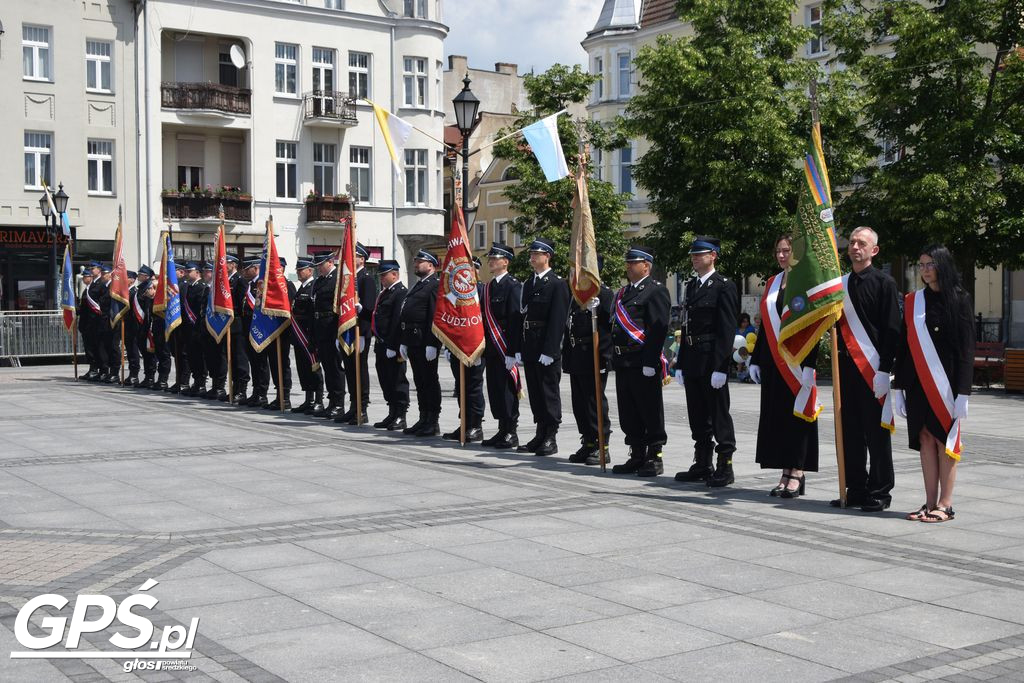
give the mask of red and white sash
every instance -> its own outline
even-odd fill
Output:
[[[133,313],[138,324],[142,324],[145,318],[145,314],[138,297],[138,293],[137,292],[132,295],[132,305]]]
[[[802,383],[802,368],[787,363],[782,357],[778,348],[778,340],[781,323],[781,318],[778,312],[777,305],[784,273],[779,273],[769,279],[766,285],[766,290],[761,302],[761,319],[768,324],[763,325],[764,332],[774,363],[780,374],[795,397],[793,412],[795,416],[808,422],[815,422],[822,408],[817,399],[817,386],[805,387]]]
[[[87,287],[84,291],[84,295],[86,303],[90,309],[94,314],[99,315],[102,313],[101,309],[97,302],[92,298]]]
[[[843,276],[843,314],[839,322],[839,328],[851,357],[868,387],[873,391],[874,376],[878,370],[880,356],[857,313],[849,293],[849,274]],[[891,401],[891,392],[887,392],[879,401],[882,405],[881,426],[891,432],[895,431],[894,417]]]
[[[509,356],[507,343],[500,327],[492,315],[490,303],[490,289],[492,281],[488,281],[485,286],[485,292],[483,305],[484,317],[490,336],[494,341],[500,353],[507,357]],[[517,366],[514,364],[509,373],[514,383],[517,392],[522,392],[521,377]]]
[[[622,328],[630,339],[639,344],[646,343],[646,332],[632,319],[621,300],[626,288],[633,285],[626,285],[617,292],[614,299],[613,318],[617,325]],[[662,352],[660,356],[660,375],[663,385],[667,385],[671,381],[668,375],[668,361]]]
[[[917,375],[932,410],[947,433],[945,445],[946,454],[955,460],[960,460],[962,453],[961,428],[961,419],[954,419],[954,393],[942,365],[928,330],[925,320],[926,306],[923,288],[906,295],[904,313],[909,346]]]

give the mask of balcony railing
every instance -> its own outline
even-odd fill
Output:
[[[304,120],[308,122],[321,121],[344,126],[353,126],[357,125],[355,99],[347,93],[327,91],[315,91],[304,94]]]
[[[217,218],[219,207],[223,204],[226,221],[252,223],[252,198],[245,199],[241,198],[235,199],[177,194],[170,194],[162,197],[163,215],[165,220]]]
[[[348,198],[340,197],[327,198],[323,197],[309,197],[306,201],[306,223],[340,223],[347,220],[351,209],[351,203]]]
[[[162,108],[188,110],[210,110],[233,114],[249,115],[251,111],[251,90],[211,83],[161,83]]]

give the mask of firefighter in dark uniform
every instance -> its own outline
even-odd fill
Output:
[[[291,409],[293,413],[313,414],[317,410],[323,413],[323,376],[317,361],[313,334],[314,314],[312,292],[314,281],[314,270],[312,261],[308,258],[299,258],[296,263],[296,270],[299,281],[292,306],[292,326],[291,333],[300,385],[304,393],[304,402]]]
[[[129,288],[127,309],[124,313],[122,319],[124,326],[124,352],[127,359],[128,375],[125,379],[124,386],[138,387],[139,381],[138,377],[140,369],[140,354],[137,341],[139,323],[136,310],[139,280],[137,271],[125,271],[130,284]]]
[[[101,373],[97,358],[94,352],[94,325],[98,314],[92,309],[88,295],[89,289],[94,279],[91,267],[82,273],[82,287],[78,297],[77,315],[78,325],[78,331],[82,338],[82,346],[89,370],[79,378],[85,381],[92,381]]]
[[[259,354],[251,344],[249,331],[253,321],[254,309],[259,300],[259,270],[262,258],[252,258],[245,261],[243,274],[246,280],[244,295],[243,318],[243,327],[242,334],[245,339],[245,350],[250,371],[250,377],[252,384],[252,392],[247,400],[238,402],[238,406],[259,407],[264,407],[268,405],[267,394],[269,383],[269,369],[266,354]]]
[[[368,252],[362,244],[357,243],[355,250],[356,279],[355,283],[358,334],[360,338],[360,355],[359,359],[362,409],[363,420],[366,421],[370,385],[368,367],[371,318],[378,293],[378,282],[365,267]],[[353,348],[352,353],[342,356],[346,381],[351,403],[350,409],[334,421],[357,425],[356,398],[356,361]]]
[[[594,376],[593,315],[597,315],[598,345],[602,403],[601,423],[606,447],[605,462],[608,463],[607,446],[611,429],[608,404],[605,392],[612,355],[611,318],[613,294],[609,287],[602,284],[597,295],[582,308],[574,297],[571,301],[563,347],[563,372],[569,375],[573,412],[581,440],[581,447],[569,458],[569,462],[596,465],[600,463],[595,380]]]
[[[521,335],[516,357],[524,365],[531,409],[536,427],[536,435],[527,443],[517,448],[518,452],[531,452],[538,456],[557,454],[556,436],[561,419],[561,406],[559,385],[561,374],[561,352],[571,296],[567,282],[551,270],[550,263],[554,255],[554,244],[550,240],[539,238],[530,244],[530,262],[534,272],[523,284],[521,292]]]
[[[155,358],[147,347],[146,338],[148,330],[144,329],[148,324],[148,315],[143,295],[148,288],[154,273],[147,265],[142,264],[137,271],[135,288],[130,289],[129,310],[126,314],[126,345],[128,349],[129,367],[130,373],[129,382],[133,387],[148,388],[152,385],[155,370]],[[141,368],[144,380],[138,381],[138,375]]]
[[[400,344],[399,355],[410,363],[417,394],[419,417],[416,423],[404,429],[402,433],[418,436],[435,436],[441,433],[438,424],[442,399],[438,373],[438,355],[441,344],[432,331],[439,279],[435,269],[439,266],[438,259],[428,251],[420,250],[414,260],[416,274],[420,279],[409,289],[400,312]]]
[[[313,415],[334,419],[344,412],[345,385],[340,366],[340,354],[337,341],[338,315],[334,308],[338,273],[335,263],[336,255],[332,252],[323,252],[316,257],[314,264],[317,268],[318,274],[313,283],[312,290],[314,317],[314,338],[318,357],[320,361],[328,400],[328,404],[323,411],[314,411]]]
[[[486,408],[484,396],[484,379],[485,367],[482,353],[475,364],[467,366],[465,370],[466,383],[467,423],[465,438],[466,443],[482,441],[483,437],[482,422]],[[445,348],[445,354],[448,359],[455,382],[455,396],[460,397],[460,369],[461,361]],[[476,270],[478,300],[482,302],[484,295],[484,286],[479,280],[479,273],[481,266],[480,260],[474,256],[473,263]],[[460,440],[461,428],[461,411],[459,415],[460,423],[453,431],[441,435],[443,439],[456,441]]]
[[[121,370],[124,365],[126,350],[122,348],[122,323],[128,313],[126,306],[118,302],[122,309],[120,319],[114,326],[107,325],[109,335],[108,340],[109,348],[108,355],[110,368],[108,372],[108,383],[121,384]],[[103,271],[105,283],[108,295],[108,304],[110,308],[114,307],[113,298],[109,296],[110,288],[113,281],[112,267],[105,266]],[[127,276],[130,271],[125,271],[126,278],[129,279],[129,291],[133,284]],[[112,320],[112,311],[108,311],[108,321]],[[127,341],[127,335],[124,340]]]
[[[111,266],[105,264],[100,267],[100,277],[95,280],[89,293],[95,292],[94,297],[99,304],[101,314],[96,326],[97,332],[96,348],[100,353],[105,368],[105,374],[96,379],[99,381],[113,384],[118,381],[118,374],[120,363],[120,347],[118,346],[116,356],[113,329],[110,324],[110,300],[109,289],[111,281]]]
[[[185,264],[175,261],[175,266],[181,312],[180,323],[172,332],[169,340],[170,350],[174,358],[175,374],[175,383],[165,390],[171,393],[178,393],[188,388],[190,372],[187,341],[189,337],[188,322],[188,316],[186,310],[187,300],[188,282],[185,276],[186,268]]]
[[[250,346],[248,339],[248,327],[244,323],[246,301],[247,281],[238,271],[239,261],[237,257],[232,254],[227,254],[226,259],[229,276],[228,281],[232,297],[234,316],[230,326],[231,343],[231,374],[233,398],[233,402],[238,404],[248,401],[246,394],[250,378],[248,355],[245,347]]]
[[[155,390],[166,389],[171,366],[170,353],[166,342],[164,318],[153,312],[153,305],[157,287],[155,280],[151,279],[144,286],[140,287],[139,299],[143,309],[144,319],[139,329],[138,344],[144,355],[145,380],[139,387]]]
[[[269,410],[278,410],[282,404],[285,410],[291,409],[290,396],[292,382],[290,349],[291,345],[291,332],[290,325],[279,335],[281,354],[281,377],[279,377],[276,347],[278,340],[268,346],[259,355],[265,357],[264,361],[269,368],[270,377],[273,379],[276,395],[275,399],[263,407]],[[288,295],[290,304],[294,303],[296,292],[295,284],[290,280],[286,280]],[[280,266],[283,272],[287,264],[285,257],[279,257]],[[283,392],[283,402],[280,400]]]
[[[399,358],[398,351],[401,344],[400,312],[408,291],[400,279],[400,263],[395,260],[381,260],[379,267],[380,289],[371,318],[371,333],[375,340],[374,344],[377,376],[388,408],[388,417],[372,425],[377,429],[402,430],[406,428],[406,415],[409,404],[409,385],[406,372],[407,364]]]
[[[670,316],[670,296],[665,286],[650,275],[654,257],[646,247],[632,247],[625,256],[628,283],[617,292],[612,303],[612,321],[613,365],[616,376],[616,391],[620,425],[630,452],[627,461],[612,468],[613,473],[652,477],[664,472],[662,449],[666,441],[663,395],[662,351],[667,334]]]
[[[486,256],[492,279],[485,284],[481,300],[484,317],[485,339],[484,365],[487,384],[487,396],[492,416],[497,420],[498,430],[495,435],[482,441],[482,445],[500,449],[514,448],[518,446],[519,393],[521,389],[521,376],[515,357],[518,346],[521,325],[520,302],[522,285],[508,270],[509,262],[515,254],[508,245],[495,242]]]
[[[690,247],[691,262],[696,275],[685,284],[684,320],[676,365],[677,372],[682,373],[686,397],[687,414],[695,447],[694,462],[688,470],[675,474],[676,481],[690,482],[705,481],[709,487],[723,487],[734,482],[732,459],[736,446],[733,422],[729,413],[730,401],[727,381],[739,308],[739,298],[735,284],[714,270],[720,251],[720,241],[714,237],[697,236]],[[717,465],[712,469],[712,455],[717,451]]]
[[[186,267],[189,284],[185,297],[189,310],[186,316],[188,320],[182,322],[187,324],[188,336],[187,350],[192,380],[192,385],[181,394],[192,397],[199,397],[206,391],[207,369],[204,353],[204,337],[208,335],[205,324],[204,307],[209,287],[202,279],[201,266],[190,262]]]
[[[211,379],[212,385],[210,389],[202,393],[203,398],[227,401],[228,395],[226,390],[227,370],[227,346],[226,333],[219,343],[210,332],[206,324],[206,318],[210,307],[214,306],[215,295],[212,285],[214,273],[214,264],[208,263],[203,265],[203,282],[205,291],[202,302],[202,318],[199,328],[201,332],[200,336],[205,366]]]

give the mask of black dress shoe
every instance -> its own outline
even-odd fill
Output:
[[[201,393],[201,397],[207,399],[215,399],[218,391],[215,387],[210,389],[205,391]]]
[[[377,422],[372,425],[376,429],[389,429],[394,422],[396,418],[393,414],[389,413],[389,415],[383,420]]]
[[[268,398],[268,405],[264,406],[267,410],[275,410],[280,408],[280,397],[275,397],[271,403]],[[284,408],[287,409],[290,407],[290,402],[286,397],[284,400]]]
[[[78,379],[85,381],[92,381],[94,377],[96,377],[99,373],[95,370],[89,370]]]
[[[232,403],[238,406],[246,406],[248,402],[248,397],[244,391],[240,392],[236,392],[232,397]]]
[[[537,449],[544,440],[542,436],[539,433],[525,444],[518,447],[516,452],[521,452],[523,453],[536,451]]]
[[[215,396],[216,400],[223,402],[227,402],[229,397],[228,393],[223,389],[218,389]]]
[[[406,419],[404,415],[399,415],[401,416],[396,416],[392,423],[387,427],[388,431],[403,431],[406,429],[407,425]]]
[[[106,383],[110,384],[114,384],[119,382],[117,374],[109,374],[106,380]]]
[[[414,436],[419,437],[431,437],[438,436],[440,432],[439,424],[435,421],[427,421],[415,432]]]
[[[176,383],[164,389],[166,392],[174,394],[179,393],[181,386],[179,383]]]
[[[346,423],[355,418],[356,413],[354,407],[349,410],[344,412],[336,418],[335,417],[335,422]]]
[[[250,400],[249,405],[252,407],[262,408],[266,408],[269,404],[267,397],[263,395],[254,395]]]
[[[137,376],[130,376],[124,381],[124,386],[133,387],[138,387],[140,383]]]
[[[303,411],[305,415],[320,416],[325,412],[325,408],[321,401],[314,401]]]
[[[493,448],[500,450],[505,450],[518,447],[518,435],[514,432],[502,432],[495,436],[498,440],[491,444]]]
[[[341,406],[336,406],[333,408],[327,409],[323,415],[324,418],[330,420],[334,420],[342,415],[344,411]]]
[[[499,440],[503,433],[501,429],[491,437],[486,438],[481,440],[481,446],[490,447],[492,446]]]
[[[149,389],[156,391],[165,391],[169,388],[165,381],[158,381],[153,384]]]
[[[556,440],[554,436],[550,436],[541,442],[533,452],[535,456],[549,456],[557,453],[558,451]]]
[[[881,512],[890,507],[891,500],[887,500],[867,499],[860,507],[861,511],[866,512]]]
[[[461,427],[450,432],[442,434],[442,439],[452,441],[460,441],[460,433]],[[467,432],[468,435],[468,429]]]
[[[402,429],[403,434],[410,435],[414,435],[425,424],[425,420],[422,416],[419,420],[412,425],[406,427]]]
[[[361,424],[366,424],[368,420],[366,407],[365,406],[361,412],[361,419],[358,413],[353,412],[347,423],[348,424],[353,426],[357,426]]]
[[[483,431],[481,427],[477,426],[471,428],[467,428],[465,440],[467,442],[465,443],[478,442],[482,441],[483,437]]]
[[[864,503],[869,502],[865,499],[860,497],[854,497],[848,496],[846,504],[846,508],[861,507]],[[837,499],[830,500],[829,505],[836,508],[843,508],[842,500],[837,498]]]
[[[153,383],[151,378],[145,378],[134,386],[140,389],[150,389]]]

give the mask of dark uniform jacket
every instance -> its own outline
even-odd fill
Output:
[[[390,288],[383,289],[377,297],[374,311],[372,317],[373,326],[375,330],[376,350],[382,352],[388,348],[397,352],[401,342],[400,314],[408,291],[404,284],[400,281],[396,281]]]
[[[247,305],[245,301],[248,282],[237,271],[229,277],[229,286],[232,296],[232,303],[234,312],[234,316],[231,326],[234,333],[241,329],[243,325],[244,311]]]
[[[627,314],[636,326],[644,331],[644,342],[640,343],[633,340],[615,318],[613,309],[611,329],[613,349],[613,363],[615,367],[650,367],[660,370],[662,351],[667,334],[670,315],[670,298],[667,290],[663,284],[649,276],[635,285],[628,284],[620,290],[620,301]]]
[[[733,350],[733,344],[739,311],[739,298],[735,284],[716,271],[710,275],[705,283],[698,288],[699,279],[695,277],[686,282],[685,317],[686,323],[682,329],[676,368],[682,370],[685,376],[709,376],[714,372],[728,373]]]
[[[79,322],[78,326],[80,331],[91,332],[95,327],[95,322],[100,318],[99,314],[94,312],[87,302],[86,292],[93,292],[91,283],[88,287],[83,287],[79,299],[78,312]]]
[[[93,322],[95,326],[101,323],[109,325],[109,321],[110,301],[108,283],[106,283],[100,278],[96,278],[89,288],[89,295],[100,308],[100,314]]]
[[[337,333],[337,315],[334,311],[334,300],[336,284],[339,271],[336,266],[329,275],[317,275],[314,279],[311,295],[313,299],[314,325],[315,336],[318,340],[325,341],[336,339]]]
[[[194,285],[186,280],[179,282],[179,294],[181,305],[181,328],[187,328],[190,330],[192,325],[197,324],[201,315],[201,311],[196,309],[189,298],[189,292],[193,289]],[[191,311],[196,318],[195,322],[191,321],[188,311]]]
[[[441,345],[432,332],[432,326],[436,306],[437,292],[440,280],[436,272],[420,280],[409,289],[401,309],[400,317],[401,325],[400,342],[408,347],[416,347],[431,346],[439,348]]]
[[[588,307],[580,307],[573,296],[569,309],[566,332],[563,343],[563,355],[568,356],[573,353],[584,353],[591,359],[593,353],[592,340],[592,316]],[[598,295],[600,303],[597,309],[597,324],[599,344],[599,360],[601,369],[606,369],[610,366],[613,349],[611,323],[611,318],[614,295],[608,286],[601,285]],[[570,368],[567,364],[563,370],[568,373]]]
[[[539,279],[533,274],[522,285],[521,301],[522,329],[519,349],[523,362],[537,362],[542,354],[556,360],[560,358],[563,338],[571,296],[567,282],[550,270],[546,275]]]
[[[362,308],[358,315],[358,322],[359,336],[364,337],[370,335],[371,320],[378,293],[379,286],[376,278],[364,267],[358,271],[355,284],[357,299]]]
[[[206,334],[205,320],[206,308],[210,288],[204,281],[200,280],[190,284],[187,294],[189,306],[197,318],[192,332]]]
[[[924,289],[925,309],[925,323],[943,370],[955,395],[970,395],[973,381],[975,346],[975,334],[972,303],[968,294],[958,292],[954,300],[955,311],[947,311],[943,305],[939,294],[927,287]],[[905,321],[894,365],[894,388],[908,388],[921,382],[907,340]]]
[[[312,293],[315,280],[314,276],[304,283],[302,283],[296,288],[292,305],[293,323],[299,326],[309,339],[313,331],[314,309]]]
[[[879,269],[871,266],[858,273],[851,272],[847,280],[847,289],[852,303],[862,323],[867,335],[871,340],[879,354],[879,371],[888,372],[892,370],[895,356],[901,337],[902,316],[899,307],[899,295],[897,286],[893,278]],[[837,341],[840,353],[844,355],[847,351],[844,337],[840,334]]]
[[[507,355],[512,356],[518,351],[521,325],[521,316],[520,303],[522,284],[508,272],[500,281],[492,280],[484,285],[485,298],[481,298],[491,318],[502,333],[506,347]],[[489,325],[485,322],[486,354],[503,361],[503,355],[492,335]]]

